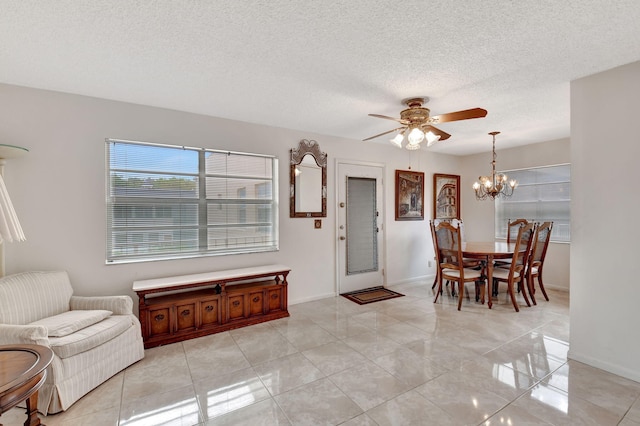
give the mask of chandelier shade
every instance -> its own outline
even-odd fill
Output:
[[[477,200],[494,199],[498,197],[506,198],[512,196],[514,190],[517,186],[517,180],[509,180],[506,174],[502,173],[496,173],[496,161],[497,155],[495,149],[495,136],[501,132],[495,131],[488,134],[493,136],[492,161],[492,171],[490,176],[480,176],[478,181],[473,184],[473,187],[475,194]]]

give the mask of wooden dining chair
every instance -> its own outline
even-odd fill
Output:
[[[530,222],[526,219],[522,218],[519,218],[512,221],[509,218],[507,228],[507,242],[511,243],[515,242],[517,235],[519,230],[522,225],[526,225]]]
[[[514,220],[508,219],[507,228],[507,243],[514,243],[516,238],[518,234],[519,229],[522,225],[526,225],[530,222],[526,219],[522,218],[519,218]],[[511,259],[502,259],[495,262],[495,267],[502,267],[509,268],[511,263]],[[493,294],[495,296],[497,296],[497,289],[494,285]],[[520,288],[517,289],[520,291]]]
[[[527,265],[526,282],[529,294],[534,305],[536,305],[535,292],[535,284],[534,279],[537,278],[538,284],[546,300],[549,301],[549,298],[545,290],[542,278],[542,271],[546,254],[550,239],[553,226],[553,222],[545,222],[538,225],[535,236],[533,240],[530,256],[530,259]]]
[[[464,293],[464,284],[468,282],[474,282],[476,286],[476,294],[484,280],[482,272],[478,270],[464,267],[462,252],[462,241],[460,228],[456,227],[446,222],[442,222],[435,226],[432,220],[430,223],[438,265],[438,271],[437,275],[438,285],[434,301],[435,304],[442,291],[443,281],[446,280],[451,281],[453,289],[454,282],[458,282],[458,311],[461,307]]]
[[[502,282],[507,283],[507,290],[516,311],[519,312],[519,307],[515,295],[515,285],[519,283],[525,284],[526,280],[526,269],[535,230],[535,224],[530,223],[520,225],[514,244],[514,254],[509,268],[494,268],[493,275],[494,286]],[[528,306],[531,306],[527,296],[526,291],[521,291]]]
[[[453,219],[449,220],[441,219],[435,219],[432,221],[434,226],[436,226],[440,223],[445,221],[449,223],[460,230],[461,238],[462,242],[465,243],[464,223],[462,219]],[[476,259],[464,258],[463,260],[465,268],[481,268],[481,262]],[[437,273],[432,286],[432,290],[437,286],[438,282],[438,278]],[[452,287],[451,293],[453,297],[456,295],[455,288],[456,287]],[[445,286],[449,286],[449,281],[445,281]],[[434,240],[434,251],[436,246]],[[434,234],[432,229],[432,238]]]

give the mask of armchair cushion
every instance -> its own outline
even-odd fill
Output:
[[[57,356],[64,359],[92,349],[108,341],[121,334],[133,325],[131,317],[125,316],[111,316],[95,324],[63,337],[49,337],[51,348]]]
[[[30,325],[42,325],[47,328],[49,337],[63,337],[89,326],[97,323],[110,316],[113,312],[106,310],[77,310],[75,311],[69,311],[30,323]]]

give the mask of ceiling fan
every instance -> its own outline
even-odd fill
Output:
[[[415,150],[420,148],[420,143],[427,139],[427,146],[433,145],[436,141],[448,139],[451,135],[433,126],[433,124],[485,117],[487,114],[487,110],[480,108],[476,108],[465,110],[434,116],[430,116],[430,109],[421,106],[429,101],[429,97],[417,97],[405,99],[401,102],[409,107],[401,111],[400,118],[396,118],[377,114],[368,114],[369,116],[392,120],[398,122],[404,126],[387,131],[365,139],[363,141],[370,140],[394,132],[400,132],[390,141],[395,145],[401,148],[406,135],[407,143],[406,148],[410,150]]]

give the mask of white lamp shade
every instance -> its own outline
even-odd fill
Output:
[[[407,138],[409,142],[410,145],[419,145],[424,139],[425,135],[423,131],[416,127],[414,127],[410,132]]]
[[[6,241],[8,242],[21,241],[25,241],[26,239],[6,188],[2,175],[0,175],[0,242]]]
[[[429,147],[431,146],[440,139],[440,135],[435,135],[432,131],[428,131],[425,135],[425,136],[427,140],[427,147]]]
[[[404,140],[404,136],[403,133],[399,133],[392,139],[389,141],[399,148],[403,147],[402,146],[402,141]]]

